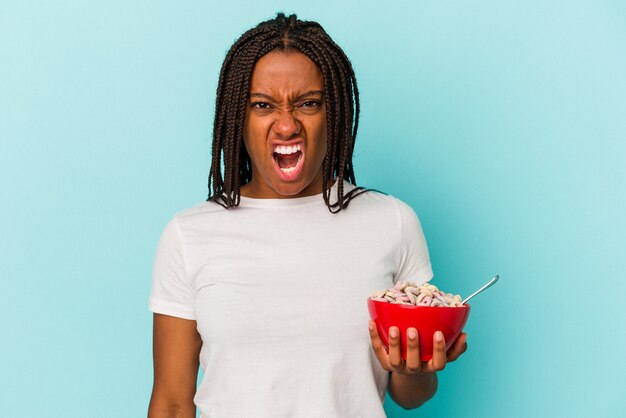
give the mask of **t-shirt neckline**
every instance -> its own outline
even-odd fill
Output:
[[[296,198],[273,198],[269,199],[261,198],[255,198],[240,196],[240,207],[246,207],[285,208],[298,206],[309,205],[319,203],[325,204],[323,198],[323,193],[318,193],[320,194]],[[338,181],[335,180],[334,183],[330,189],[330,193],[329,197],[331,202],[337,201],[337,187]],[[347,185],[344,180],[344,191]]]

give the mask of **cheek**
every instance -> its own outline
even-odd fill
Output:
[[[244,144],[247,152],[253,162],[259,163],[265,154],[264,149],[260,143],[259,145],[259,141],[254,140],[254,137],[252,137],[247,139],[247,141],[244,137]]]
[[[251,121],[245,120],[243,132],[243,143],[249,155],[253,161],[263,157],[266,149],[266,127],[255,121],[249,122]]]

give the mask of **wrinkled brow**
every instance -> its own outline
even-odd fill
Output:
[[[313,90],[306,92],[297,96],[292,100],[296,101],[312,96],[317,95],[324,96],[324,92],[320,90]],[[255,97],[263,98],[270,101],[277,102],[278,100],[269,95],[262,93],[251,92],[249,96],[250,98]]]

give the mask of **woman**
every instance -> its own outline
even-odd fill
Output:
[[[194,417],[196,404],[204,417],[384,417],[383,402],[386,390],[401,407],[413,409],[432,397],[437,387],[436,373],[466,350],[464,333],[446,354],[444,339],[436,335],[433,360],[420,363],[415,330],[401,337],[394,326],[388,354],[370,321],[369,333],[363,328],[368,317],[365,301],[372,290],[389,287],[398,280],[424,283],[433,277],[428,252],[419,221],[411,208],[394,197],[357,187],[351,160],[358,123],[358,91],[350,61],[318,24],[279,14],[276,18],[262,23],[242,35],[231,48],[223,64],[218,85],[209,199],[176,214],[164,229],[155,258],[150,308],[154,313],[154,384],[148,417]],[[400,338],[408,338],[408,356],[405,362],[400,355]],[[205,372],[201,383],[195,390],[199,363]]]

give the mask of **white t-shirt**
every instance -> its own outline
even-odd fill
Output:
[[[196,321],[203,343],[200,355],[204,376],[194,398],[203,418],[234,418],[385,417],[383,403],[389,376],[376,359],[369,338],[367,300],[372,291],[391,287],[397,280],[424,283],[433,277],[426,244],[418,218],[409,206],[394,197],[375,192],[366,192],[351,201],[348,208],[336,214],[330,213],[321,195],[288,199],[258,199],[242,197],[238,208],[228,210],[213,202],[203,202],[175,214],[162,233],[155,258],[149,307],[154,312]],[[331,202],[336,200],[336,182],[331,191]],[[344,181],[344,193],[355,187]]]

